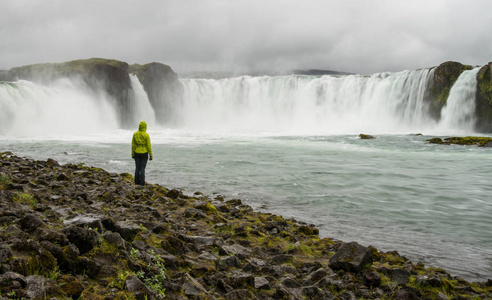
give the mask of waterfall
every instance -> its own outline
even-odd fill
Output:
[[[477,68],[465,71],[461,74],[452,87],[449,93],[446,106],[442,108],[440,127],[442,130],[455,131],[461,131],[468,132],[473,131],[475,123],[475,110],[476,108],[475,101],[477,85],[477,74],[480,68]]]
[[[132,96],[133,101],[134,113],[133,118],[135,122],[134,127],[137,128],[138,124],[141,120],[145,120],[149,126],[154,126],[156,122],[155,112],[149,100],[148,96],[139,80],[136,75],[130,74],[131,83],[133,92],[133,98]]]
[[[425,133],[440,132],[473,131],[475,106],[476,76],[478,69],[463,72],[451,90],[447,104],[442,113],[442,118],[438,123],[430,117],[426,96],[429,84],[432,80],[434,68],[394,73],[380,73],[371,75],[327,76],[307,76],[301,75],[252,77],[248,76],[220,79],[180,79],[183,89],[183,98],[172,103],[173,120],[177,120],[176,127],[182,130],[254,134],[259,133],[317,135],[368,133],[373,134]],[[0,136],[23,136],[27,137],[67,135],[77,135],[119,129],[117,103],[104,92],[91,90],[75,80],[63,79],[49,86],[43,86],[28,81],[0,82]],[[130,75],[132,87],[130,94],[129,119],[135,124],[144,119],[152,128],[156,123],[156,114],[143,87],[136,76]]]
[[[371,76],[356,75],[344,76],[301,76],[251,77],[247,76],[217,80],[211,79],[181,79],[184,89],[184,98],[178,112],[182,127],[190,129],[237,131],[265,131],[316,134],[333,134],[366,132],[381,133],[415,132],[434,126],[435,122],[428,116],[427,107],[424,98],[428,84],[433,75],[433,69],[375,74]]]
[[[61,80],[50,86],[43,86],[28,81],[8,82],[0,82],[0,136],[19,137],[32,137],[70,135],[77,135],[97,132],[104,130],[118,128],[117,116],[114,107],[104,94],[96,94],[90,91],[81,84],[70,80]]]

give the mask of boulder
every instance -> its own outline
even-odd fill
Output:
[[[26,277],[27,286],[26,287],[26,291],[31,299],[50,299],[56,297],[61,297],[65,296],[65,295],[58,285],[53,280],[40,275],[32,275]]]
[[[19,224],[22,230],[27,231],[25,232],[31,233],[35,231],[38,227],[45,226],[45,223],[37,216],[32,214],[28,214],[21,219],[19,220]]]
[[[357,272],[361,271],[364,266],[371,264],[373,262],[371,250],[369,248],[362,246],[356,242],[351,242],[349,243],[344,243],[330,259],[329,262],[329,267],[335,270],[343,270],[351,272]]]
[[[62,232],[66,235],[69,242],[75,245],[79,250],[80,254],[84,254],[88,252],[94,248],[97,244],[100,236],[96,231],[76,226],[71,226],[62,230]]]
[[[183,293],[188,297],[194,297],[207,294],[207,292],[205,288],[194,278],[188,274],[185,274],[185,281],[183,285],[182,286]]]
[[[134,294],[135,298],[139,300],[150,299],[163,299],[163,297],[150,289],[141,281],[136,277],[136,276],[132,275],[127,277],[125,281],[126,287],[128,291]]]

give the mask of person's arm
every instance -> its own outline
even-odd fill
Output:
[[[135,135],[133,135],[132,140],[132,149],[131,154],[132,158],[134,158],[136,145],[135,140]]]
[[[152,160],[153,158],[152,150],[151,145],[150,136],[148,136],[147,141],[147,148],[149,155],[150,158],[148,159]]]

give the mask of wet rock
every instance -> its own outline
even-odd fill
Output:
[[[21,219],[19,221],[20,228],[24,231],[31,233],[35,231],[38,227],[45,226],[45,223],[37,216],[32,214],[28,214]]]
[[[381,277],[378,273],[374,272],[371,272],[364,275],[364,281],[368,287],[379,287],[381,284]]]
[[[256,297],[249,291],[245,289],[237,289],[239,290],[234,290],[229,292],[225,295],[225,299],[232,300],[241,300],[252,299],[256,299]]]
[[[125,283],[127,290],[135,295],[136,299],[140,300],[149,299],[163,299],[162,295],[157,294],[151,290],[141,281],[135,276],[131,275],[126,278]]]
[[[374,139],[375,137],[371,135],[365,134],[360,134],[359,137],[361,139]]]
[[[26,278],[20,274],[13,272],[7,272],[5,273],[0,275],[0,287],[8,287],[13,288],[11,287],[18,288],[25,288],[27,284]]]
[[[399,285],[406,285],[410,280],[410,273],[404,269],[394,268],[395,269],[391,269],[389,273],[391,280]]]
[[[70,244],[62,248],[63,254],[63,258],[61,262],[59,264],[60,269],[62,270],[71,271],[75,271],[77,267],[78,259],[80,252],[78,248],[74,245]]]
[[[170,189],[166,195],[166,197],[168,197],[172,199],[176,199],[182,196],[183,195],[182,192],[176,189],[172,189],[171,191]]]
[[[271,287],[270,282],[265,278],[267,277],[255,277],[254,280],[254,288],[257,289],[267,289],[265,290],[271,289]]]
[[[189,208],[185,210],[184,215],[186,218],[199,219],[203,219],[207,218],[207,214],[204,212],[200,210],[193,208]]]
[[[63,275],[57,281],[58,286],[60,286],[62,291],[69,297],[75,299],[77,299],[82,293],[84,289],[84,287],[80,281],[75,277],[70,275]]]
[[[75,245],[79,250],[81,254],[85,254],[91,250],[97,245],[100,235],[96,231],[83,228],[76,226],[71,226],[62,230],[62,232],[66,235],[69,242]]]
[[[102,238],[108,242],[109,243],[114,245],[120,249],[122,249],[126,250],[126,243],[119,233],[115,232],[107,232],[102,235]]]
[[[246,273],[239,271],[234,272],[229,274],[229,280],[230,284],[233,288],[237,288],[246,287],[244,288],[254,287],[255,283],[255,277],[251,274]]]
[[[102,263],[84,256],[80,257],[79,258],[77,264],[77,271],[81,274],[85,274],[91,278],[94,279],[98,276],[102,267]]]
[[[10,249],[8,246],[8,245],[1,243],[0,246],[0,265],[5,262],[10,258],[12,257],[12,254]]]
[[[40,241],[48,241],[52,243],[56,243],[58,245],[62,246],[66,246],[68,243],[68,239],[66,235],[60,231],[54,230],[47,228],[45,228],[41,227],[43,228],[38,228],[34,233],[35,238]]]
[[[331,257],[329,261],[329,267],[335,270],[345,270],[351,272],[359,272],[364,266],[372,264],[372,254],[370,249],[366,247],[360,245],[356,242],[352,242],[348,243],[344,243],[337,251],[334,256]]]
[[[250,256],[252,252],[252,250],[243,246],[239,244],[235,244],[231,245],[225,245],[219,248],[219,254],[224,255],[234,255],[238,257],[239,259],[243,260]]]
[[[293,257],[292,255],[280,254],[281,255],[277,255],[267,260],[267,264],[272,265],[278,265],[292,262],[293,261]]]
[[[417,290],[410,287],[406,287],[406,286],[397,291],[395,294],[395,300],[420,300],[421,298],[421,293]]]
[[[194,245],[199,249],[203,249],[204,248],[216,245],[220,245],[222,244],[222,240],[220,238],[208,236],[198,236],[180,235],[180,238],[185,241]]]
[[[296,279],[292,278],[288,277],[290,278],[285,278],[285,279],[281,281],[281,284],[286,287],[291,288],[300,288],[301,286],[301,285]]]
[[[304,286],[309,286],[314,284],[319,281],[327,275],[327,271],[325,269],[321,268],[313,272],[306,277],[303,283]]]
[[[225,270],[231,268],[239,268],[241,267],[241,263],[239,259],[235,256],[227,256],[229,257],[222,258],[218,260],[217,261],[217,266],[219,269],[220,270]]]
[[[58,296],[66,296],[63,292],[56,283],[56,282],[51,279],[45,277],[40,275],[33,275],[31,276],[27,276],[26,279],[27,284],[26,289],[27,294],[33,299],[43,299],[50,298]]]
[[[117,228],[117,232],[121,235],[122,238],[129,242],[132,242],[136,236],[138,234],[144,230],[138,225],[132,222],[128,221],[121,221],[116,223]]]
[[[185,274],[185,281],[182,286],[183,291],[186,296],[188,297],[192,297],[200,295],[204,295],[207,294],[207,290],[194,278],[188,274]]]
[[[325,294],[322,290],[315,286],[307,286],[301,288],[300,294],[308,299],[323,299],[325,295]]]
[[[347,291],[340,293],[336,295],[338,300],[355,300],[357,299],[355,295],[352,291]]]
[[[297,270],[293,267],[289,265],[275,265],[273,266],[269,266],[262,268],[262,272],[265,272],[275,277],[281,277],[285,275],[286,274],[296,274]]]
[[[170,236],[166,239],[161,241],[161,242],[160,246],[166,251],[174,255],[182,255],[187,253],[191,251],[190,250],[182,240],[174,236]]]

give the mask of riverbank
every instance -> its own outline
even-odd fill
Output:
[[[108,299],[133,298],[204,299],[353,299],[357,298],[404,299],[449,299],[461,297],[487,299],[492,297],[492,282],[472,283],[450,275],[444,270],[411,263],[395,251],[383,252],[354,243],[346,243],[328,238],[320,239],[315,226],[272,214],[256,212],[238,199],[227,199],[221,195],[213,198],[198,192],[191,196],[150,183],[143,188],[136,187],[130,174],[116,174],[78,164],[59,165],[55,160],[37,161],[18,157],[10,153],[2,153],[0,157],[0,220],[2,245],[0,249],[0,295],[5,298],[37,298]]]

